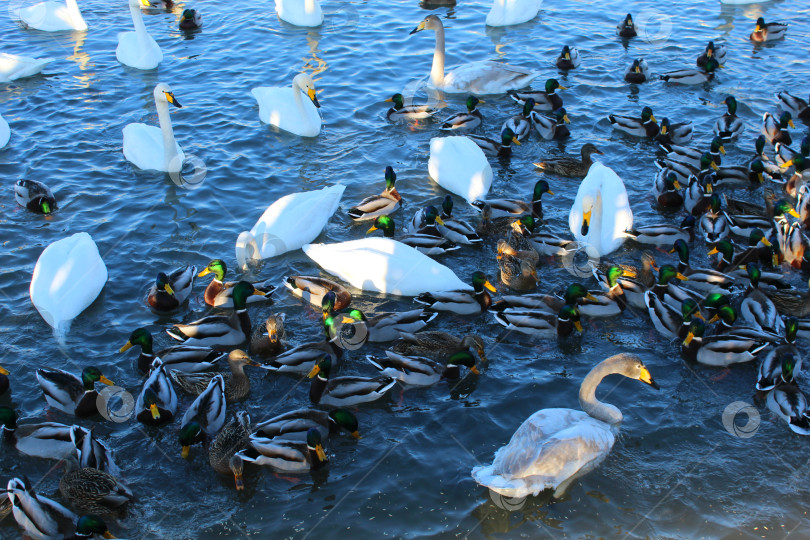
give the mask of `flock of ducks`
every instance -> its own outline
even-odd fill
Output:
[[[766,112],[749,161],[733,167],[724,163],[725,146],[742,142],[746,130],[733,95],[723,101],[728,111],[716,121],[709,146],[691,146],[692,122],[658,121],[649,106],[637,116],[609,115],[610,125],[628,135],[650,140],[660,151],[651,190],[659,207],[686,211],[678,223],[635,225],[623,181],[614,171],[591,158],[602,153],[593,143],[582,144],[580,156],[547,157],[534,164],[544,178],[537,181],[528,200],[486,198],[493,178],[489,158],[508,160],[514,148],[534,133],[546,141],[570,136],[559,80],[547,78],[541,90],[527,90],[540,73],[496,62],[475,62],[445,71],[445,32],[440,18],[430,14],[411,33],[433,30],[437,44],[427,85],[445,94],[467,94],[466,110],[447,116],[437,129],[451,134],[430,140],[429,177],[448,192],[439,205],[420,208],[399,232],[392,216],[402,205],[393,167],[385,168],[383,191],[352,206],[347,217],[370,226],[364,238],[328,245],[312,243],[336,210],[345,188],[341,185],[287,195],[271,205],[251,230],[240,234],[235,247],[239,266],[300,248],[332,277],[294,275],[281,280],[287,292],[322,311],[311,341],[291,346],[286,339],[284,313],[272,314],[255,333],[249,307],[266,304],[278,288],[272,282],[226,281],[227,263],[215,258],[200,272],[194,265],[159,273],[145,295],[152,311],[173,316],[183,313],[197,277],[211,276],[203,299],[216,313],[165,329],[177,344],[157,351],[147,328],[133,329],[120,350],[140,349],[135,365],[147,377],[138,392],[133,416],[151,429],[176,429],[181,456],[189,458],[193,446],[201,444],[214,471],[233,477],[236,490],[244,489],[244,464],[295,474],[326,466],[325,440],[342,432],[360,439],[358,421],[351,408],[383,398],[394,385],[424,386],[477,374],[486,363],[485,342],[478,336],[423,330],[442,312],[463,316],[489,315],[506,330],[501,338],[578,339],[584,318],[616,318],[629,308],[644,310],[661,336],[678,341],[684,359],[715,367],[758,361],[757,395],[796,433],[810,435],[810,409],[795,379],[803,360],[795,340],[810,337],[810,293],[793,291],[783,278],[781,267],[810,270],[806,227],[810,225],[810,189],[804,172],[810,169],[810,138],[792,146],[793,119],[810,121],[809,103],[784,91],[777,93],[778,117]],[[596,400],[595,390],[604,377],[617,373],[658,388],[646,366],[633,354],[618,354],[599,362],[582,382],[579,395],[582,409],[541,409],[525,421],[489,464],[472,469],[474,481],[504,496],[521,497],[551,489],[560,498],[575,479],[594,469],[610,453],[623,417],[617,408]],[[80,515],[36,491],[28,478],[11,478],[5,493],[16,521],[31,538],[111,537],[103,518],[124,509],[134,497],[106,443],[78,424],[19,423],[13,408],[0,407],[5,439],[23,454],[68,463],[58,491]],[[108,274],[91,236],[80,233],[48,246],[36,264],[30,292],[33,304],[58,334],[98,296]],[[160,127],[129,123],[123,130],[123,156],[139,169],[179,173],[186,158],[172,131],[169,106],[181,107],[168,84],[160,83],[153,91]],[[638,265],[603,262],[591,265],[597,289],[575,281],[560,294],[536,292],[541,258],[564,257],[581,248],[606,256],[627,241],[663,249],[678,258],[662,266],[646,251]],[[322,126],[314,82],[308,74],[297,74],[289,88],[254,88],[261,121],[302,137],[317,137]],[[310,408],[293,410],[254,424],[245,411],[227,411],[250,397],[248,367],[309,379]],[[40,368],[35,374],[49,407],[79,418],[99,419],[97,384],[113,385],[96,366],[86,366],[79,375],[55,368]],[[146,0],[129,1],[135,31],[121,34],[115,55],[122,64],[139,69],[156,69],[163,55],[143,24],[141,9],[155,7]],[[449,252],[495,244],[498,282],[514,293],[492,299],[497,290],[485,272],[475,271],[467,283],[434,259]],[[23,26],[48,31],[87,30],[75,0],[45,2],[16,12]],[[553,194],[548,180],[556,177],[583,178],[568,219],[573,240],[544,228],[542,198]],[[479,95],[507,94],[520,109],[502,124],[499,139],[460,134],[482,125]],[[727,47],[710,42],[691,68],[660,75],[667,84],[706,84],[727,59]],[[414,310],[367,314],[352,306],[352,295],[343,283],[365,291],[414,297]],[[17,202],[32,212],[48,214],[59,209],[52,191],[40,182],[22,179],[14,186]],[[294,25],[318,26],[324,17],[316,0],[276,0],[278,16]],[[541,2],[496,0],[486,24],[514,24],[535,18]],[[392,122],[429,122],[442,108],[410,103],[398,92],[385,116]],[[374,376],[336,376],[344,361],[367,343],[392,343],[383,355],[365,356]],[[51,59],[0,58],[0,77],[10,80],[38,73]],[[759,19],[749,38],[757,44],[782,39],[788,26]],[[690,243],[705,240],[716,262],[705,268],[690,266]],[[719,196],[717,190],[762,188],[764,205]],[[625,71],[626,81],[640,85],[651,79],[646,61],[639,57]],[[578,49],[565,45],[555,63],[559,69],[572,71],[582,64]],[[454,215],[455,194],[482,214],[474,225]],[[179,27],[193,31],[203,24],[199,12],[185,10]],[[638,35],[630,13],[616,27],[622,40]],[[54,284],[57,275],[81,278],[81,286],[66,289]],[[176,388],[191,396],[177,423],[181,403]],[[8,373],[2,370],[0,390],[9,389]],[[312,217],[305,223],[289,218],[304,213]]]

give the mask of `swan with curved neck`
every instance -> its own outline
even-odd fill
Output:
[[[250,91],[259,104],[259,116],[261,121],[300,136],[311,137],[317,136],[320,132],[322,123],[321,118],[317,110],[320,106],[313,81],[308,74],[300,73],[293,79],[291,88],[269,87],[257,87]],[[310,101],[303,101],[302,93],[306,93]]]
[[[279,18],[288,23],[296,26],[313,27],[319,26],[323,23],[324,17],[320,4],[318,0],[275,0],[275,6]]]
[[[163,54],[158,45],[148,32],[144,23],[141,7],[151,7],[149,0],[129,0],[129,6],[135,32],[123,32],[119,34],[119,41],[116,51],[116,57],[120,63],[138,69],[146,70],[155,69],[163,59]]]
[[[539,74],[522,68],[497,62],[487,61],[475,62],[458,67],[445,74],[445,34],[442,22],[436,15],[429,15],[413,30],[411,34],[427,29],[435,31],[436,43],[430,77],[432,86],[447,93],[501,94],[510,90],[522,88],[529,85]]]
[[[86,31],[88,27],[82,16],[76,0],[67,0],[64,4],[52,1],[47,1],[31,6],[17,9],[15,13],[21,23],[26,27],[44,31]]]
[[[596,399],[596,389],[605,377],[614,373],[638,380],[658,389],[648,370],[637,356],[629,354],[617,354],[602,361],[591,370],[580,385],[579,400],[583,411],[560,408],[541,409],[526,420],[513,435],[509,443],[497,451],[492,465],[475,467],[471,473],[476,482],[503,496],[520,497],[535,495],[546,489],[555,489],[554,497],[559,498],[573,481],[594,469],[606,458],[613,445],[623,418],[619,408]]]
[[[158,83],[153,92],[160,128],[138,123],[128,124],[123,131],[123,151],[126,159],[142,170],[157,170],[165,172],[179,172],[185,157],[184,153],[175,140],[169,110],[169,103],[178,108],[182,107],[176,99],[168,84]]]

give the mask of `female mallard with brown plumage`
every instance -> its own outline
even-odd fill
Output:
[[[225,379],[225,392],[226,402],[231,403],[243,400],[250,391],[250,380],[244,372],[244,366],[262,367],[258,363],[250,359],[244,351],[237,349],[229,354],[228,360],[231,372],[229,377]],[[211,381],[220,374],[216,373],[185,373],[173,370],[170,374],[175,383],[184,391],[193,395],[199,395],[207,389]]]
[[[251,435],[250,418],[247,412],[241,411],[236,413],[235,418],[225,425],[215,437],[210,446],[208,456],[211,467],[220,474],[233,475],[237,492],[244,490],[243,475],[243,463],[240,457],[235,454],[247,447]]]
[[[512,248],[505,240],[501,239],[498,243],[497,248],[497,257],[501,282],[510,288],[517,291],[527,291],[536,288],[538,278],[536,267],[539,261],[539,255],[534,249],[525,251],[519,251]]]
[[[426,357],[441,361],[447,359],[451,354],[472,349],[477,353],[482,362],[486,362],[485,347],[484,341],[477,335],[470,334],[461,338],[442,331],[427,331],[416,333],[401,333],[401,339],[393,345],[392,350],[405,355]]]
[[[534,164],[537,168],[546,173],[569,177],[585,177],[593,162],[591,158],[592,154],[603,154],[593,143],[587,143],[581,147],[581,160],[571,156],[565,156],[553,158],[548,158]]]
[[[271,357],[282,353],[285,347],[284,341],[286,337],[284,325],[285,317],[285,313],[276,313],[267,317],[264,327],[264,331],[260,331],[253,335],[250,344],[250,353],[256,355],[263,357]]]

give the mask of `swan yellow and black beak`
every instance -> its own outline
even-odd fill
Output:
[[[409,34],[410,35],[414,34],[425,29],[425,21],[423,20],[418,24],[416,28],[412,30]]]
[[[592,210],[589,210],[584,213],[583,218],[581,229],[581,236],[587,236],[589,229],[589,225],[592,213]]]
[[[316,107],[316,108],[320,108],[320,104],[317,98],[316,94],[316,90],[314,88],[310,88],[306,91],[308,96]]]
[[[639,376],[639,380],[651,386],[655,389],[660,389],[660,387],[653,379],[650,373],[646,367],[642,367],[641,372]]]
[[[178,108],[182,108],[182,106],[176,99],[173,93],[174,92],[164,92],[167,101],[171,104]]]

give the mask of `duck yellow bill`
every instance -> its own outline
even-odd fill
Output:
[[[190,451],[190,446],[182,446],[181,455],[182,459],[186,459],[189,457]]]
[[[781,165],[781,168],[786,169],[793,165],[793,161],[792,159],[787,161]]]
[[[266,296],[266,293],[259,290],[254,287],[254,289],[252,293],[253,295]]]
[[[389,99],[385,99],[384,102],[393,102],[393,98],[387,98]]]
[[[650,120],[653,122],[657,122],[657,119],[653,116],[655,115],[650,115]]]
[[[368,234],[377,230],[379,229],[375,226],[373,226],[365,233]]]
[[[566,113],[563,117],[564,122],[566,123],[570,123],[570,120],[567,114]]]
[[[165,284],[165,289],[169,294],[174,295],[175,294],[173,288],[172,288],[169,283]]]
[[[712,194],[713,190],[711,183],[707,183],[706,188],[706,193],[708,194]]]
[[[574,326],[579,333],[583,332],[583,328],[580,321],[575,321],[573,322]]]
[[[623,269],[623,275],[629,277],[633,278],[637,277],[637,275],[635,271],[628,269]]]
[[[682,189],[681,188],[680,184],[676,179],[673,183],[674,188],[678,190]]]
[[[715,247],[713,247],[708,253],[708,255],[713,255],[719,253],[719,250]]]
[[[435,218],[435,222],[438,224],[443,225],[445,224],[443,220],[439,217],[438,216]]]
[[[716,314],[707,322],[710,323],[710,324],[718,321],[720,318],[719,314]]]
[[[153,419],[156,420],[160,419],[160,413],[158,408],[156,404],[155,405],[154,403],[150,405],[150,411]]]
[[[718,165],[714,162],[712,160],[711,164],[711,168],[715,170],[715,171],[719,170],[719,169]]]
[[[516,144],[517,145],[521,145],[520,141],[515,137],[512,138],[512,143]]]
[[[704,321],[706,321],[704,317],[700,311],[697,310],[693,313],[692,314],[693,316]]]
[[[211,271],[210,269],[206,267],[198,274],[198,277],[202,277],[207,275],[212,272]]]
[[[119,349],[119,353],[122,353],[126,351],[132,347],[134,345],[129,341],[128,341]]]
[[[240,473],[234,473],[235,485],[236,490],[239,491],[243,491],[244,489],[243,475]]]
[[[356,439],[358,439],[358,440],[362,438],[358,430],[355,431],[351,432],[351,436]]]
[[[113,539],[118,538],[108,531],[105,531],[102,536],[107,539]]]
[[[646,367],[642,367],[641,372],[639,378],[640,381],[645,383],[651,386],[656,389],[660,389],[659,385],[654,381],[650,373]]]
[[[792,208],[788,210],[789,215],[790,215],[795,218],[801,219],[801,218],[800,214],[794,209]]]
[[[486,287],[489,291],[493,292],[497,292],[497,290],[488,280],[484,283],[484,287]]]
[[[319,373],[321,369],[319,365],[316,364],[313,368],[308,374],[308,378],[314,378]]]
[[[666,135],[668,129],[667,126],[662,126],[660,129],[660,131],[662,135]],[[651,120],[654,121],[655,121],[653,117],[651,115]]]
[[[682,344],[685,346],[689,346],[693,339],[694,338],[694,334],[691,332],[689,332],[686,337]]]
[[[98,381],[106,385],[113,386],[114,384],[114,382],[102,375]]]
[[[680,273],[677,273],[676,275],[677,279],[684,281],[688,281],[689,279],[689,278]]]
[[[8,370],[0,366],[0,374],[5,375],[9,375],[10,373]]]
[[[478,366],[472,366],[470,369],[471,372],[479,376],[480,372],[477,367]]]
[[[771,247],[772,245],[770,241],[765,237],[763,236],[760,240],[760,242],[764,245],[768,247]]]
[[[795,125],[791,118],[788,122],[788,123],[791,128],[795,128]]]
[[[723,145],[720,145],[719,148],[720,153],[723,155],[727,154],[726,153],[726,151]]]
[[[589,292],[588,292],[585,297],[585,299],[593,302],[597,302],[597,298],[592,294]]]
[[[321,461],[325,461],[326,459],[326,455],[321,444],[317,444],[315,448],[316,453],[318,457]]]

